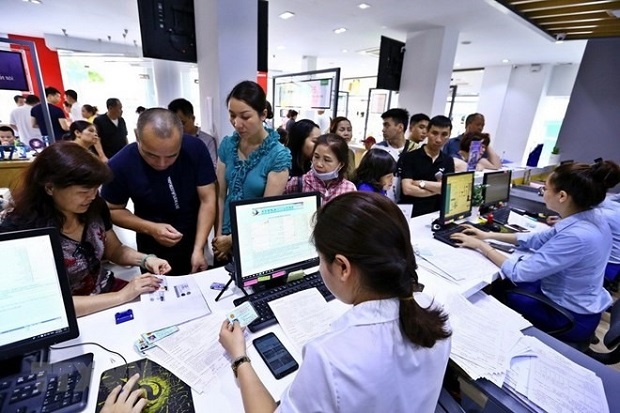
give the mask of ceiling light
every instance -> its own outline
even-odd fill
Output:
[[[343,27],[339,28],[338,28],[332,31],[336,34],[340,34],[343,33],[347,31],[347,29]]]
[[[346,49],[342,49],[342,51],[341,49],[342,53],[346,53],[349,51]]]
[[[364,9],[370,8],[371,7],[370,5],[365,3],[362,3],[358,5],[359,8],[363,10]]]
[[[461,65],[461,63],[455,63],[455,67],[460,67]]]
[[[508,63],[511,61],[508,59],[504,59],[503,58],[502,63]]]
[[[616,9],[614,10],[607,10],[607,12],[610,16],[618,18],[620,18],[620,9]]]
[[[34,4],[41,4],[42,2],[42,0],[21,0],[24,2],[28,2]]]
[[[277,46],[277,50],[283,50],[287,47],[281,45],[279,46]]]
[[[286,20],[295,16],[295,13],[288,11],[281,13],[279,16],[281,19]]]

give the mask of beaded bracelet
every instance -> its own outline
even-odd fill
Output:
[[[140,263],[140,267],[146,269],[145,265],[147,260],[150,258],[156,258],[158,257],[154,254],[147,254],[141,259]]]

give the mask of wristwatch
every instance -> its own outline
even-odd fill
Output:
[[[245,355],[235,359],[231,364],[231,367],[233,371],[235,378],[239,377],[238,376],[237,371],[239,366],[244,363],[247,362],[251,362],[250,358],[246,355]]]
[[[418,183],[419,187],[423,189],[425,188],[426,184],[427,183],[423,180],[420,180]]]

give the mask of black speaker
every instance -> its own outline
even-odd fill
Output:
[[[269,10],[268,1],[264,0],[258,0],[258,22],[257,45],[257,71],[262,72],[268,72],[268,11]]]

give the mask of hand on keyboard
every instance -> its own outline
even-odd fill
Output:
[[[462,225],[466,228],[461,232],[452,234],[450,238],[461,247],[465,247],[473,249],[477,249],[481,247],[484,243],[483,239],[487,238],[487,233],[484,232],[470,225]]]

